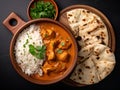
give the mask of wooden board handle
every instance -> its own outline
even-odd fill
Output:
[[[13,12],[11,13],[10,14],[3,22],[3,25],[7,27],[14,35],[18,29],[23,25],[26,23],[27,22],[25,22],[17,15]],[[14,26],[13,24],[12,26],[11,21],[15,21],[16,23]]]

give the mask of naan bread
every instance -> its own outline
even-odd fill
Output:
[[[82,41],[78,41],[80,46],[83,47],[87,46],[85,45],[89,45],[102,44],[100,43],[107,45],[108,45],[108,33],[106,25],[104,23],[101,18],[97,15],[93,13],[88,10],[84,9],[75,9],[68,11],[66,14],[68,19],[69,25],[71,29],[71,30],[76,38],[78,37],[82,37],[81,38]]]
[[[78,59],[77,64],[73,72],[70,77],[70,79],[80,84],[88,84],[86,85],[94,84],[99,82],[109,75],[113,70],[116,62],[115,60],[115,56],[113,52],[112,52],[108,46],[101,44],[98,44],[94,45],[92,49],[89,49],[89,47],[87,47],[82,51],[87,50],[88,50],[90,54],[85,54],[88,55],[83,62],[80,62]],[[79,54],[82,55],[82,53]]]
[[[107,75],[109,75],[114,68],[116,61],[115,60],[115,56],[113,52],[112,53],[111,49],[106,46],[99,44],[95,45],[94,48],[93,57],[92,57],[94,60],[94,62],[98,72],[100,80],[104,79]]]
[[[94,63],[91,58],[88,58],[88,60],[86,60],[82,63],[77,65],[74,71],[70,77],[70,79],[78,83],[83,84],[87,84],[87,85],[99,82],[99,78],[97,74],[98,74],[95,65],[94,67]]]
[[[110,49],[108,46],[108,33],[106,25],[104,23],[100,17],[96,14],[90,11],[85,9],[80,8],[78,9],[74,9],[67,12],[66,14],[68,21],[70,27],[73,34],[77,40],[78,44],[81,48],[78,53],[78,57],[77,64],[73,72],[70,77],[70,79],[80,84],[86,84],[88,85],[100,82],[102,80],[111,73],[115,65],[116,61],[115,62],[115,57],[113,51],[112,53]]]
[[[92,45],[87,45],[87,46],[81,49],[78,53],[78,62],[76,63],[81,63],[82,62],[88,58],[89,58],[89,55],[90,57],[92,53],[94,48],[93,47]]]

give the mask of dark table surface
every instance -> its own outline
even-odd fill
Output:
[[[116,38],[116,48],[115,52],[116,60],[116,65],[113,71],[109,76],[99,83],[98,84],[82,87],[73,87],[65,84],[61,82],[51,85],[43,86],[34,84],[27,81],[17,74],[12,65],[10,61],[9,52],[9,47],[12,36],[13,36],[11,32],[5,27],[4,27],[2,23],[5,18],[12,12],[14,12],[18,14],[23,20],[27,22],[28,20],[27,13],[27,7],[29,3],[32,0],[0,0],[0,42],[1,40],[0,45],[0,89],[2,88],[21,89],[29,89],[34,90],[41,89],[39,90],[46,89],[60,89],[68,89],[91,90],[97,90],[101,89],[106,90],[120,90],[120,54],[119,56],[120,46],[120,9],[117,7],[120,7],[119,4],[118,0],[55,0],[59,8],[59,12],[66,7],[76,4],[86,4],[92,6],[96,8],[105,14],[113,26]]]

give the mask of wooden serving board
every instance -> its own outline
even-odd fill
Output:
[[[102,19],[106,26],[108,31],[108,37],[109,35],[108,39],[109,39],[108,45],[112,50],[114,53],[115,49],[115,42],[116,44],[115,40],[115,36],[113,28],[110,22],[104,14],[100,11],[93,7],[86,5],[73,5],[71,6],[70,6],[64,9],[60,12],[59,18],[59,22],[61,22],[63,24],[71,31],[71,29],[68,22],[67,15],[66,13],[71,10],[81,8],[86,9],[96,14],[97,15]],[[83,85],[79,83],[74,82],[74,81],[69,79],[70,76],[68,76],[63,82],[69,85],[74,86],[81,86],[79,87],[83,86],[87,86],[85,85]]]

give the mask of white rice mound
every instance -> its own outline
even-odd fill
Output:
[[[35,73],[39,73],[40,76],[42,76],[43,72],[41,68],[42,65],[45,59],[42,60],[38,59],[30,54],[29,49],[29,45],[31,44],[35,46],[35,47],[38,46],[42,46],[43,44],[42,38],[39,32],[40,32],[40,27],[38,25],[34,24],[33,24],[29,26],[25,29],[19,34],[17,39],[16,42],[14,50],[15,48],[15,54],[16,60],[19,65],[24,73],[28,75],[35,74]]]

